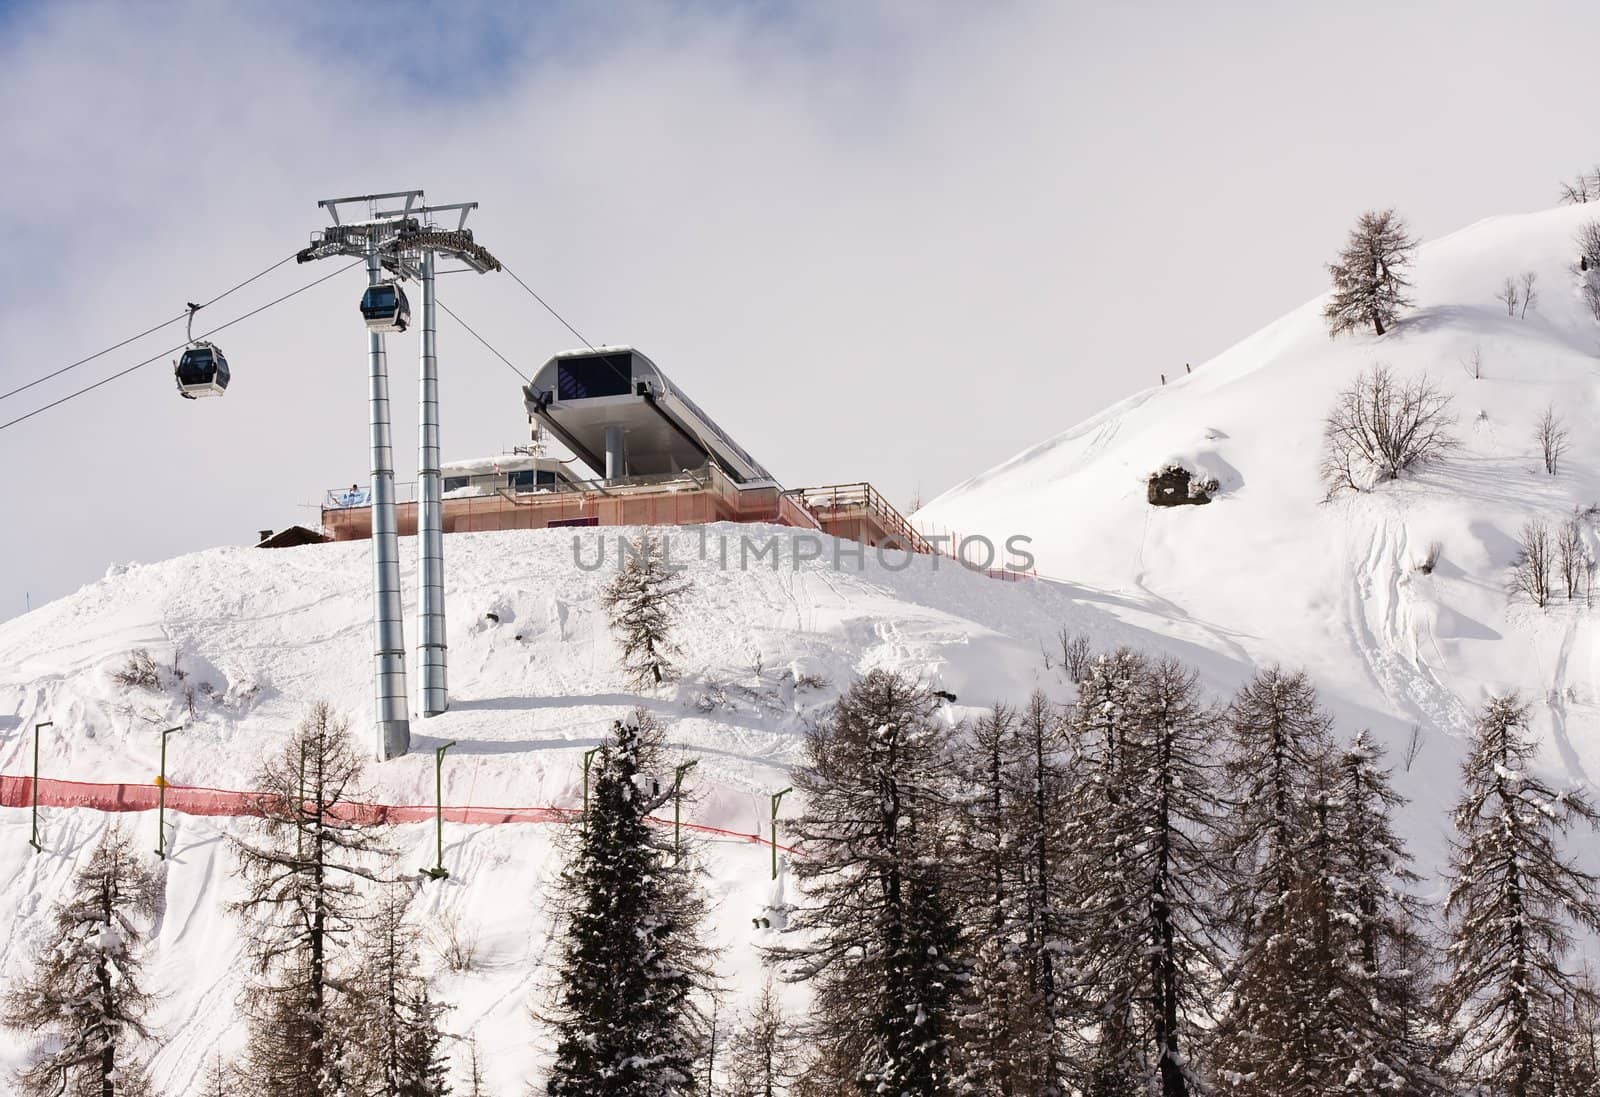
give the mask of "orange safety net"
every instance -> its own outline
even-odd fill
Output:
[[[37,782],[37,805],[45,807],[83,808],[105,812],[154,811],[160,803],[160,790],[153,784],[94,783],[44,778]],[[269,794],[168,784],[166,791],[166,810],[198,816],[259,817],[272,808],[277,798]],[[477,825],[517,823],[565,823],[581,818],[581,810],[556,807],[476,807],[444,805],[441,814],[445,821]],[[328,813],[335,818],[374,824],[432,822],[437,816],[433,805],[393,805],[347,802],[335,805]],[[34,804],[34,779],[0,774],[0,807],[26,808]],[[772,842],[757,835],[686,822],[681,827],[694,832],[740,839],[757,845],[770,846]],[[672,821],[651,817],[652,824],[672,826]],[[793,848],[779,845],[779,851],[794,854]]]

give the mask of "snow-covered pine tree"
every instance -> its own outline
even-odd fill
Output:
[[[0,1008],[0,1024],[40,1041],[41,1053],[17,1077],[18,1092],[29,1097],[144,1097],[151,1092],[139,1050],[151,1037],[144,1023],[153,998],[140,986],[142,930],[139,923],[155,914],[162,888],[161,878],[140,860],[129,837],[114,826],[108,830],[73,879],[71,891],[51,915],[50,932],[36,955],[32,976],[7,992]]]
[[[1187,1097],[1199,1089],[1187,1052],[1196,1032],[1206,1027],[1226,951],[1226,931],[1219,900],[1230,869],[1218,847],[1218,831],[1225,809],[1214,745],[1221,719],[1200,694],[1197,673],[1172,658],[1142,663],[1133,676],[1135,687],[1125,716],[1105,723],[1118,726],[1122,759],[1095,767],[1118,775],[1114,795],[1103,795],[1098,828],[1092,815],[1085,817],[1080,855],[1091,860],[1085,871],[1097,881],[1097,889],[1083,896],[1081,943],[1093,999],[1103,1020],[1094,1061],[1098,1076],[1090,1088],[1111,1089],[1114,1079],[1132,1082],[1132,1091],[1159,1093],[1163,1097]],[[1108,748],[1106,738],[1090,737],[1083,748],[1096,756]]]
[[[362,918],[363,882],[375,880],[385,849],[376,826],[351,808],[365,765],[350,739],[348,725],[325,703],[317,703],[282,750],[265,760],[254,782],[260,795],[254,836],[232,840],[244,884],[244,895],[232,908],[245,919],[257,980],[246,992],[245,1004],[250,1028],[246,1058],[254,1092],[262,1097],[344,1097],[351,1001],[349,976],[355,969],[348,936]]]
[[[1583,993],[1574,996],[1569,1014],[1556,1019],[1550,1028],[1568,1031],[1574,1034],[1572,1043],[1549,1047],[1549,1074],[1556,1080],[1555,1091],[1566,1097],[1600,1097],[1600,1000],[1596,997],[1592,980],[1586,977]]]
[[[556,1057],[545,1088],[550,1097],[676,1097],[697,1092],[696,1062],[702,1025],[693,997],[707,983],[706,954],[697,937],[702,903],[687,868],[677,868],[670,841],[662,842],[645,818],[670,798],[670,787],[657,776],[662,733],[643,713],[614,725],[614,737],[599,757],[586,825],[573,831],[577,846],[562,873],[560,889],[564,938],[552,1024],[557,1038]]]
[[[962,910],[962,921],[975,938],[971,978],[962,994],[960,1056],[965,1093],[987,1097],[1043,1091],[1048,1075],[1048,1049],[1054,1036],[1026,960],[1029,868],[1018,825],[1027,809],[1028,743],[1019,732],[1018,713],[1002,704],[980,718],[973,728],[971,748],[960,765],[961,790],[954,885]]]
[[[1337,1041],[1335,1075],[1343,1079],[1342,1095],[1408,1094],[1423,1097],[1453,1093],[1442,1071],[1443,1044],[1431,1002],[1432,949],[1421,933],[1426,916],[1410,889],[1420,880],[1410,868],[1410,857],[1392,826],[1392,813],[1402,802],[1382,765],[1383,752],[1363,730],[1339,758],[1330,804],[1333,871],[1329,879],[1335,943],[1330,981],[1337,987],[1328,1004]]]
[[[623,666],[631,687],[642,690],[660,684],[673,674],[672,657],[679,651],[671,638],[679,601],[689,587],[668,564],[663,543],[646,530],[637,545],[626,548],[620,570],[604,590],[603,601],[621,646]]]
[[[466,1059],[465,1086],[459,1097],[489,1097],[487,1084],[483,1077],[480,1057],[475,1037],[469,1037],[466,1042],[467,1048]]]
[[[932,1096],[949,1092],[955,1075],[950,1048],[955,1041],[957,1000],[960,989],[970,975],[962,959],[961,927],[949,897],[941,858],[937,849],[907,873],[907,900],[903,947],[886,953],[887,983],[898,988],[898,1003],[879,1015],[877,1044],[882,1060],[864,1071],[863,1081],[873,1087],[871,1092]]]
[[[1248,945],[1255,924],[1267,916],[1273,897],[1286,895],[1296,883],[1295,854],[1304,843],[1313,818],[1308,809],[1308,793],[1331,755],[1331,719],[1320,709],[1314,686],[1305,674],[1272,666],[1258,672],[1235,696],[1225,715],[1229,752],[1226,764],[1231,812],[1225,824],[1224,845],[1233,863],[1230,918],[1238,936]]]
[[[1562,855],[1559,839],[1578,822],[1594,825],[1600,816],[1582,792],[1557,792],[1532,769],[1535,747],[1527,730],[1528,708],[1514,696],[1490,698],[1479,715],[1472,749],[1462,769],[1464,792],[1453,813],[1457,837],[1451,860],[1452,885],[1446,903],[1450,972],[1441,998],[1460,1039],[1459,1065],[1467,1081],[1498,1097],[1566,1097],[1559,1074],[1550,1065],[1582,1037],[1570,1019],[1594,1002],[1589,983],[1561,964],[1572,940],[1572,925],[1600,931],[1595,879]]]
[[[728,1046],[727,1081],[721,1092],[726,1097],[786,1097],[799,1072],[799,1042],[793,1023],[783,1012],[770,976],[746,1023],[735,1032]]]
[[[1332,878],[1335,868],[1332,817],[1333,770],[1330,759],[1321,759],[1314,768],[1304,790],[1307,822],[1288,858],[1294,867],[1281,891],[1263,893],[1262,914],[1230,974],[1228,1007],[1218,1026],[1214,1051],[1218,1090],[1233,1097],[1325,1097],[1339,1092],[1339,1040],[1332,1005],[1338,986],[1333,970],[1339,954],[1335,936]]]
[[[1334,285],[1324,312],[1332,336],[1370,324],[1380,337],[1396,321],[1401,310],[1413,304],[1407,293],[1411,285],[1404,276],[1416,244],[1396,210],[1363,212],[1350,234],[1337,262],[1328,267]]]
[[[428,983],[418,978],[403,991],[400,1013],[407,1023],[399,1049],[400,1085],[391,1097],[448,1097],[453,1092],[448,1080],[448,1057],[445,1050],[446,1036],[439,1023],[447,1008],[433,999]]]
[[[806,811],[791,827],[808,854],[793,865],[806,894],[787,927],[801,943],[773,950],[792,978],[814,982],[813,1032],[820,1047],[810,1071],[838,1070],[841,1075],[810,1082],[822,1091],[933,1097],[949,1092],[955,1026],[956,934],[938,858],[949,814],[950,731],[936,716],[937,700],[909,676],[876,669],[857,681],[807,740],[807,762],[793,779],[806,798]]]
[[[448,1063],[438,1022],[443,1010],[432,1001],[427,982],[419,970],[418,934],[405,916],[411,895],[408,883],[392,883],[363,928],[359,974],[353,982],[352,1014],[354,1019],[348,1070],[350,1091],[363,1097],[445,1097],[449,1094]]]
[[[220,1051],[217,1051],[209,1061],[199,1097],[234,1097],[239,1085],[237,1074],[225,1064]]]
[[[1043,1040],[1027,1043],[1035,1061],[1028,1069],[1039,1074],[1032,1091],[1038,1097],[1058,1097],[1066,1091],[1069,1058],[1064,1047],[1072,986],[1063,965],[1072,966],[1072,913],[1079,899],[1070,878],[1073,871],[1071,803],[1078,775],[1065,713],[1041,692],[1036,690],[1017,713],[1018,765],[1012,791],[1011,827],[1022,876],[1021,899],[1023,931],[1021,958],[1028,981],[1028,1007],[1038,1009],[1031,1025]]]
[[[1097,947],[1143,941],[1125,802],[1130,785],[1127,748],[1137,729],[1140,683],[1148,667],[1143,655],[1125,646],[1097,658],[1078,685],[1078,701],[1071,714],[1070,729],[1077,778],[1066,806],[1066,890],[1074,897],[1069,918],[1053,946],[1076,972],[1072,994],[1077,1042],[1090,1045],[1074,1057],[1083,1063],[1080,1089],[1105,1096],[1138,1089],[1143,1072],[1138,1023],[1131,1010],[1136,990],[1125,969],[1093,953]]]
[[[1226,716],[1232,749],[1227,763],[1232,810],[1224,825],[1222,847],[1229,856],[1229,901],[1224,909],[1239,945],[1228,976],[1229,1003],[1213,1038],[1214,1079],[1221,1092],[1239,1097],[1309,1097],[1327,1092],[1334,1067],[1326,1016],[1331,961],[1331,807],[1333,776],[1329,719],[1318,707],[1315,689],[1304,674],[1271,667],[1261,671],[1237,693]]]

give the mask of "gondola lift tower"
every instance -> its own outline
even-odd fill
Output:
[[[428,206],[422,189],[321,200],[317,205],[329,214],[332,224],[313,233],[310,245],[296,255],[300,263],[336,256],[364,257],[369,279],[360,307],[368,335],[370,462],[374,591],[373,611],[377,757],[381,762],[408,753],[410,740],[386,349],[386,334],[406,332],[410,325],[410,307],[402,284],[416,281],[421,287],[421,340],[419,394],[418,535],[418,712],[430,718],[449,708],[445,618],[436,326],[435,263],[441,254],[479,273],[500,270],[502,264],[474,240],[465,222],[477,202]],[[365,207],[365,220],[344,221],[341,209]],[[441,228],[434,218],[445,213],[458,215],[455,228]]]

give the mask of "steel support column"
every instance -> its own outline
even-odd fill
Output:
[[[396,512],[389,392],[384,334],[368,331],[372,539],[372,556],[374,568],[374,608],[373,613],[376,713],[376,757],[382,762],[408,753],[410,740]],[[366,256],[370,286],[385,281],[375,233],[369,239]]]
[[[419,407],[418,519],[418,589],[417,612],[418,644],[418,709],[424,718],[439,715],[448,709],[448,671],[445,611],[442,503],[436,333],[435,252],[426,248],[421,255],[422,314]]]

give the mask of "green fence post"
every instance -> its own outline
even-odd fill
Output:
[[[673,792],[674,802],[674,839],[675,861],[681,856],[681,796],[682,784],[684,776],[697,765],[698,760],[691,760],[676,767]]]
[[[30,845],[37,851],[42,851],[42,846],[38,839],[38,794],[40,743],[40,730],[46,727],[53,727],[53,721],[44,721],[35,724],[35,737],[33,757],[33,776],[31,786],[32,812]]]
[[[777,822],[779,806],[784,796],[794,790],[790,787],[771,795],[771,876],[773,880],[777,880],[778,870],[778,839]]]
[[[424,874],[435,880],[448,878],[449,873],[444,867],[442,861],[442,764],[445,753],[449,748],[457,745],[455,740],[439,746],[436,751],[436,867],[423,870]]]
[[[595,747],[585,752],[583,756],[583,804],[582,825],[585,833],[587,833],[589,806],[589,792],[590,772],[594,755],[604,749],[603,747]]]
[[[158,842],[156,851],[159,858],[165,860],[165,843],[164,820],[165,795],[167,786],[166,774],[167,740],[168,736],[183,729],[182,725],[161,731],[160,769],[156,783],[158,788]]]

